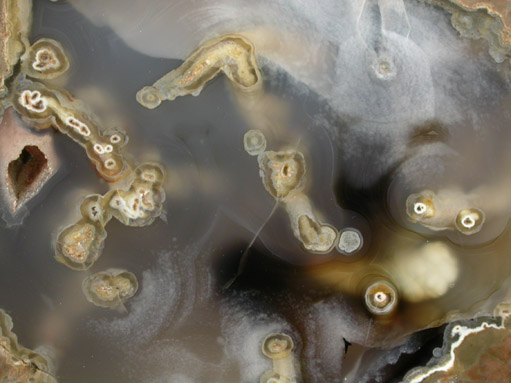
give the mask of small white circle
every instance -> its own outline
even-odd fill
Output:
[[[473,217],[472,217],[469,215],[462,219],[462,224],[465,228],[470,229],[474,227],[476,223],[476,222]]]
[[[418,202],[414,204],[414,212],[419,215],[421,215],[425,213],[427,209],[427,207],[424,203],[420,202]]]
[[[107,169],[112,169],[114,168],[116,164],[115,160],[111,159],[108,159],[104,164]]]
[[[105,151],[104,150],[103,146],[99,144],[95,144],[93,148],[94,148],[95,152],[99,154],[104,154]]]

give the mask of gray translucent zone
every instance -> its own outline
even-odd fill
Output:
[[[181,166],[190,170],[190,179],[201,179],[206,172],[218,172],[226,189],[216,193],[193,190],[182,199],[170,196],[166,204],[168,224],[159,221],[147,228],[131,229],[114,222],[109,225],[105,251],[92,271],[116,267],[132,271],[140,278],[142,299],[127,305],[130,314],[105,313],[101,310],[88,310],[89,305],[81,295],[82,273],[75,273],[56,263],[49,244],[61,225],[69,221],[69,214],[77,209],[82,192],[71,194],[78,188],[87,188],[87,192],[106,192],[105,184],[99,181],[83,153],[63,136],[57,138],[59,152],[67,166],[64,170],[65,177],[57,180],[33,207],[22,228],[0,231],[0,302],[12,315],[21,343],[28,346],[51,341],[66,350],[59,370],[60,382],[140,382],[164,382],[172,376],[193,376],[192,381],[203,381],[208,375],[220,382],[238,382],[238,371],[248,365],[236,366],[237,354],[232,352],[230,361],[221,363],[223,351],[219,337],[232,346],[242,344],[255,334],[255,322],[261,312],[280,312],[265,302],[272,296],[282,303],[295,302],[292,312],[281,309],[299,336],[321,336],[324,344],[311,343],[300,359],[309,380],[343,376],[350,367],[346,361],[341,372],[338,360],[321,351],[332,334],[314,331],[313,322],[325,323],[324,328],[334,328],[339,339],[332,351],[341,352],[343,334],[347,340],[363,342],[369,320],[363,308],[350,301],[350,307],[341,295],[331,300],[339,306],[333,317],[320,306],[309,311],[302,299],[307,294],[297,287],[286,289],[276,283],[274,293],[260,285],[287,273],[287,268],[262,256],[266,249],[290,262],[299,263],[294,257],[306,258],[290,232],[286,215],[279,210],[265,227],[251,254],[244,281],[253,269],[260,271],[264,281],[245,283],[265,293],[244,295],[244,288],[236,286],[224,293],[218,286],[222,283],[207,284],[211,278],[227,279],[218,265],[226,256],[231,270],[238,256],[270,213],[274,203],[262,188],[254,159],[243,152],[242,137],[248,127],[232,103],[222,81],[215,81],[197,98],[178,99],[153,111],[144,110],[135,102],[135,92],[180,62],[152,59],[129,50],[107,29],[96,29],[64,4],[52,5],[46,2],[36,2],[33,37],[47,36],[62,41],[74,59],[69,91],[73,92],[83,85],[93,84],[109,90],[118,98],[120,112],[125,114],[130,141],[128,151],[140,159],[146,146],[156,146],[166,167]],[[354,146],[338,150],[331,142],[328,129],[333,126],[349,126],[353,122],[335,117],[313,93],[294,93],[294,84],[279,73],[267,88],[290,99],[295,113],[292,122],[296,136],[268,142],[272,148],[295,141],[299,136],[307,143],[313,180],[309,196],[335,227],[366,227],[360,218],[343,217],[334,201],[332,172],[362,174],[366,168],[380,172],[373,164],[384,160],[393,147],[383,138],[380,145],[372,146],[362,140],[363,136],[351,135],[349,129],[341,130],[341,143],[355,142]],[[358,190],[343,191],[356,212],[362,210],[369,219],[371,242],[383,245],[390,239],[376,229],[385,218],[380,210],[352,197]],[[236,321],[222,331],[222,323],[236,317],[228,311],[239,311],[250,325],[244,330]],[[306,363],[314,355],[321,355],[321,369],[315,369]],[[192,242],[201,249],[200,257],[192,250],[179,254],[172,249],[186,249]],[[44,321],[53,313],[62,320],[53,327]],[[274,269],[269,271],[253,265],[262,259]],[[131,316],[148,301],[147,315]],[[267,332],[283,330],[262,325],[261,340]],[[151,300],[151,291],[161,294],[167,300]],[[160,264],[162,253],[167,253],[168,263]],[[163,295],[170,285],[176,294]],[[472,291],[485,299],[485,290]],[[509,269],[501,264],[499,277]],[[299,324],[306,327],[306,333],[298,332]],[[290,326],[280,317],[279,326]],[[119,319],[121,326],[107,326]],[[479,287],[484,279],[474,279]],[[368,150],[357,151],[357,145]],[[314,320],[306,320],[311,312]],[[245,193],[238,193],[241,184]]]

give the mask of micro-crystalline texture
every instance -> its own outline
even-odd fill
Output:
[[[12,331],[13,323],[11,318],[4,310],[0,309],[0,382],[5,383],[57,383],[57,381],[51,373],[48,361],[41,355],[36,352],[23,347],[18,342],[17,337]]]
[[[266,151],[258,156],[258,160],[261,178],[266,189],[273,197],[280,200],[285,198],[289,195],[291,191],[298,191],[302,189],[304,185],[306,171],[305,168],[305,160],[302,153],[294,150],[287,150],[278,152],[270,151]]]
[[[55,248],[55,257],[58,261],[75,270],[85,270],[91,267],[101,254],[107,234],[105,227],[106,223],[112,218],[108,211],[104,206],[104,198],[99,195],[86,196],[80,207],[82,217],[79,221],[63,230],[58,236]]]
[[[18,62],[25,49],[28,44],[28,35],[31,23],[31,14],[32,4],[31,0],[1,0],[0,3],[0,97],[4,96],[8,90],[5,83],[13,73],[13,68]]]
[[[132,297],[138,291],[138,282],[136,277],[133,273],[119,269],[108,269],[108,270],[96,273],[84,279],[82,285],[82,290],[87,300],[97,306],[105,308],[116,308],[122,305],[124,301]]]
[[[91,267],[101,254],[107,234],[105,227],[113,216],[126,226],[146,226],[151,224],[155,219],[161,215],[165,195],[162,185],[164,178],[164,171],[160,165],[153,163],[144,163],[135,169],[131,182],[127,189],[113,189],[103,196],[95,194],[87,196],[83,201],[80,207],[81,219],[74,224],[64,229],[58,236],[55,247],[55,257],[58,261],[75,270],[85,270]]]
[[[486,382],[503,383],[511,381],[511,366],[509,362],[511,357],[511,317],[510,304],[500,304],[496,309],[493,317],[482,317],[470,320],[454,322],[448,325],[445,331],[444,343],[441,351],[442,355],[437,358],[433,358],[427,366],[414,369],[405,376],[403,383],[449,383],[454,382],[465,383]]]
[[[464,37],[475,39],[484,38],[489,44],[489,51],[492,57],[499,63],[503,62],[507,58],[511,57],[511,13],[508,0],[487,0],[483,1],[479,0],[423,0],[439,6],[445,9],[452,14],[451,21],[454,28]]]
[[[172,100],[177,97],[190,94],[199,95],[205,84],[217,76],[220,71],[224,73],[235,87],[245,92],[253,92],[261,87],[262,79],[255,58],[254,47],[251,42],[241,36],[235,35],[225,35],[221,37],[204,43],[191,54],[183,64],[160,79],[151,86],[142,88],[137,94],[137,101],[145,107],[151,109],[155,108],[164,100]]]

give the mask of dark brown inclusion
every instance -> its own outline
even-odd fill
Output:
[[[23,149],[20,155],[17,159],[10,162],[8,166],[8,176],[9,184],[17,200],[19,200],[28,191],[29,191],[33,183],[37,180],[39,176],[47,167],[47,159],[43,152],[36,146],[30,145],[26,145]]]

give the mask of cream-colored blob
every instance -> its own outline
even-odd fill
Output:
[[[114,190],[109,198],[108,207],[110,213],[125,225],[132,226],[144,226],[153,222],[162,212],[162,205],[165,199],[165,194],[163,190],[164,174],[164,170],[157,164],[151,163],[147,163],[138,167],[135,171],[135,179],[128,190]]]
[[[102,226],[93,224],[84,219],[75,224],[66,228],[59,234],[55,248],[55,259],[74,270],[85,270],[91,267],[100,255],[103,247],[106,236],[106,232]]]
[[[389,257],[389,260],[383,263],[383,266],[392,277],[395,284],[398,288],[402,297],[409,302],[418,302],[430,299],[438,298],[446,294],[458,278],[459,272],[458,262],[451,250],[447,245],[441,242],[430,242],[418,248],[401,251]]]
[[[74,262],[82,264],[85,263],[88,258],[96,233],[95,228],[92,224],[84,223],[83,224],[79,224],[73,227],[61,237],[63,253]]]
[[[337,231],[329,225],[322,224],[318,222],[313,212],[309,198],[304,193],[298,192],[293,192],[284,201],[284,205],[289,217],[294,236],[299,239],[305,249],[311,252],[318,253],[327,253],[334,247],[337,235]]]
[[[303,188],[306,174],[305,161],[303,154],[300,152],[291,150],[277,152],[271,151],[266,151],[258,156],[258,160],[261,178],[266,189],[274,198],[279,199],[285,198],[291,191],[300,190]]]
[[[264,373],[260,379],[260,383],[292,383],[297,381],[297,375],[294,364],[294,357],[293,353],[294,347],[294,343],[292,339],[289,335],[282,333],[273,333],[266,336],[262,343],[262,352],[265,356],[273,361],[273,369]]]

